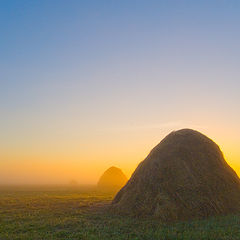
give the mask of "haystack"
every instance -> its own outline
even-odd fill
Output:
[[[164,222],[181,220],[185,220],[236,213],[240,213],[240,180],[233,170],[224,159],[223,155],[218,146],[211,139],[196,131],[188,129],[184,129],[171,133],[160,142],[150,153],[145,160],[141,162],[126,185],[117,193],[112,203],[112,208],[115,212],[137,216],[151,216],[156,217]]]
[[[114,167],[110,167],[110,168],[106,170],[100,178],[97,185],[100,190],[118,191],[122,187],[125,185],[128,179],[127,178],[120,168]]]

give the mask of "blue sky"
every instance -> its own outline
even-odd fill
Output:
[[[183,127],[196,127],[219,141],[225,147],[230,157],[236,160],[240,154],[235,146],[233,155],[230,147],[237,144],[239,132],[240,106],[240,72],[239,68],[240,58],[240,33],[239,29],[240,19],[240,1],[140,1],[11,1],[0,2],[0,106],[1,116],[0,123],[1,160],[19,162],[37,158],[43,161],[58,161],[59,157],[64,155],[66,159],[81,163],[83,156],[87,157],[90,165],[97,165],[99,156],[99,169],[104,168],[109,164],[122,166],[129,172],[168,131]],[[94,157],[88,154],[91,145],[99,150]],[[144,149],[136,156],[127,150],[130,145],[135,153],[139,148]],[[103,152],[104,147],[115,149],[111,154]],[[131,165],[121,160],[125,155],[128,162],[132,158]],[[118,148],[120,140],[126,144]]]

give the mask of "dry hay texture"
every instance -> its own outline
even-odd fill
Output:
[[[128,180],[124,173],[123,174],[122,170],[116,167],[110,167],[110,168],[106,170],[100,178],[97,185],[99,189],[104,190],[117,191],[126,184],[127,180]]]
[[[240,212],[240,180],[233,170],[224,159],[223,155],[218,146],[210,139],[199,132],[189,129],[183,129],[171,133],[160,142],[150,153],[145,160],[141,162],[126,185],[118,192],[113,201],[111,206],[112,210],[118,213],[137,216],[151,216],[156,217],[165,222],[183,220],[187,220],[212,216],[231,214]]]

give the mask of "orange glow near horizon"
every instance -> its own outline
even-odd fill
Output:
[[[139,129],[123,134],[122,130],[118,131],[113,134],[104,137],[105,141],[99,141],[99,138],[93,139],[89,142],[86,141],[84,147],[78,149],[76,145],[72,145],[72,148],[60,149],[48,149],[45,145],[45,148],[32,150],[31,151],[8,153],[1,157],[7,161],[0,162],[0,184],[68,184],[72,179],[76,180],[79,184],[96,184],[99,178],[104,171],[111,166],[115,166],[121,168],[128,178],[129,178],[137,166],[148,154],[152,148],[162,140],[172,129],[166,128],[158,134],[156,129],[146,130]],[[226,160],[233,169],[240,175],[240,167],[239,163],[240,155],[240,151],[235,137],[227,134],[225,139],[221,136],[224,131],[220,132],[216,129],[209,131],[203,128],[198,130],[212,139],[219,145],[224,155]]]

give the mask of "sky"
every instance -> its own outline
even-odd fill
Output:
[[[181,1],[177,0],[123,0],[119,1],[107,0],[71,0],[33,1],[3,0],[0,4],[0,169],[0,184],[64,184],[73,179],[82,184],[95,184],[102,173],[110,166],[118,166],[129,178],[140,161],[144,159],[152,148],[162,140],[169,132],[183,128],[192,128],[206,134],[220,146],[228,163],[240,174],[240,93],[240,30],[240,2],[236,0]]]

